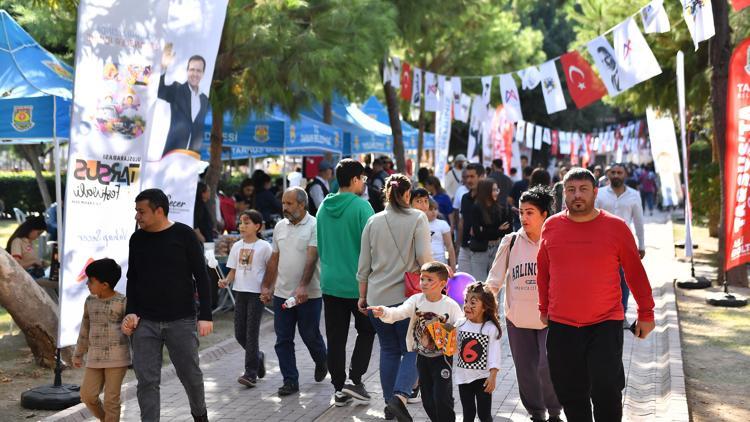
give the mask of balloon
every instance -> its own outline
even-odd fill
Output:
[[[456,301],[459,305],[463,306],[465,290],[468,285],[476,281],[472,275],[462,272],[454,273],[454,276],[447,281],[447,295]]]

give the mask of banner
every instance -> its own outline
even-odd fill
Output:
[[[610,96],[614,97],[621,93],[624,89],[620,82],[619,69],[615,53],[611,46],[604,36],[599,36],[587,44],[587,48],[590,54],[594,59],[598,70]]]
[[[536,126],[535,129],[534,138],[533,149],[536,150],[541,150],[543,135],[545,128],[540,126]]]
[[[462,93],[460,97],[460,103],[458,107],[454,105],[455,109],[456,119],[465,123],[468,122],[470,114],[472,100],[470,96],[466,94]]]
[[[714,23],[711,0],[681,0],[683,11],[683,17],[694,42],[695,51],[697,51],[701,41],[707,40],[715,35],[715,30]]]
[[[595,73],[587,61],[583,58],[579,52],[573,51],[562,55],[560,59],[566,78],[568,91],[579,110],[602,98],[607,93],[606,89],[601,80]]]
[[[689,172],[686,136],[686,117],[685,94],[684,59],[684,55],[682,51],[678,51],[676,59],[676,68],[679,115],[680,119],[681,139],[682,154],[683,176],[685,199],[685,257],[693,257],[692,230],[692,208],[690,199],[689,180],[688,174]]]
[[[727,118],[726,140],[724,201],[725,205],[724,215],[725,227],[725,250],[724,269],[727,270],[750,261],[750,210],[748,210],[748,189],[750,178],[750,37],[738,44],[732,55],[730,62],[726,112]]]
[[[495,110],[494,114],[494,118],[492,122],[492,130],[490,135],[490,139],[492,146],[492,152],[491,159],[502,158],[504,169],[505,174],[509,174],[511,161],[512,147],[514,132],[514,127],[513,122],[508,121],[506,114],[502,106],[498,106]],[[490,162],[486,160],[485,164]]]
[[[679,180],[680,166],[680,161],[673,120],[671,115],[668,111],[664,112],[660,112],[649,107],[647,110],[647,119],[651,144],[652,156],[656,172],[659,176],[661,184],[661,192],[664,205],[668,205],[667,201],[671,201],[674,206],[678,203],[679,199],[677,192],[677,181]]]
[[[650,4],[646,5],[641,11],[641,16],[644,30],[647,34],[654,33],[664,33],[670,31],[670,24],[669,19],[663,4],[663,0],[653,0]]]
[[[440,98],[439,107],[435,117],[435,171],[441,180],[441,184],[445,182],[446,171],[448,163],[448,155],[451,131],[451,111],[452,99],[451,84],[444,84],[443,91]]]
[[[482,132],[482,120],[481,115],[483,108],[483,104],[481,98],[475,95],[471,103],[471,114],[467,146],[467,159],[471,162],[479,162],[479,157],[481,156],[482,144],[481,140]]]
[[[613,31],[616,59],[618,65],[620,86],[624,90],[628,89],[661,73],[662,71],[658,62],[640,31],[634,19],[631,17],[616,27]]]
[[[534,141],[535,125],[532,123],[528,122],[526,123],[525,136],[525,146],[530,149],[533,149],[534,145]]]
[[[413,73],[412,93],[411,102],[411,106],[418,108],[420,107],[422,91],[422,70],[415,67]]]
[[[511,73],[500,75],[499,81],[501,97],[507,113],[508,119],[511,121],[518,121],[523,120],[523,116],[520,102],[520,98],[516,84]]]
[[[567,108],[563,92],[554,60],[551,60],[541,65],[540,67],[542,90],[547,112],[549,115],[566,109]]]
[[[483,117],[486,115],[486,112],[490,106],[491,102],[491,87],[493,76],[485,76],[481,78],[482,88],[482,105],[483,105],[482,109]]]
[[[391,57],[390,81],[391,85],[393,89],[397,91],[400,89],[401,69],[401,60],[397,57]]]

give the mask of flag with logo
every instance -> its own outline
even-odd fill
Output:
[[[471,113],[467,146],[467,157],[470,162],[478,162],[481,154],[482,118],[482,114],[484,110],[481,97],[475,95],[471,102]]]
[[[634,19],[629,18],[615,28],[613,32],[616,58],[620,75],[619,76],[620,83],[623,90],[630,88],[661,73],[662,71],[658,62],[640,31]]]
[[[750,0],[732,0],[732,4],[735,11],[739,11],[749,6],[750,6]]]
[[[516,83],[511,73],[500,75],[499,82],[502,101],[506,109],[508,119],[511,121],[518,121],[523,119],[523,116],[520,102],[520,98]]]
[[[411,100],[412,91],[412,87],[411,68],[408,62],[403,62],[401,67],[400,88],[401,86],[400,96],[403,100],[407,101]]]
[[[412,84],[411,106],[419,108],[420,107],[422,92],[422,70],[416,67],[413,69]]]
[[[455,107],[456,119],[465,123],[468,122],[470,113],[471,105],[471,97],[465,93],[461,93],[459,106]]]
[[[683,17],[694,42],[695,50],[697,52],[700,42],[707,40],[715,35],[715,29],[712,9],[711,0],[681,0],[683,11]]]
[[[425,112],[435,112],[439,109],[438,94],[438,81],[435,74],[432,72],[424,72],[425,96]]]
[[[465,121],[461,119],[465,116],[461,113],[463,113],[463,109],[461,107],[462,88],[461,83],[461,79],[458,77],[451,77],[450,81],[452,93],[453,114],[455,119]]]
[[[620,82],[619,68],[615,53],[612,47],[604,36],[599,36],[587,44],[587,48],[589,53],[593,58],[598,70],[610,96],[615,97],[624,90]]]
[[[654,33],[664,33],[670,31],[670,24],[669,19],[663,4],[663,0],[654,0],[642,9],[640,11],[644,30],[647,34]]]
[[[581,109],[602,98],[607,92],[605,87],[601,80],[595,73],[589,64],[577,50],[563,54],[560,59],[566,78],[568,90],[577,108]]]
[[[517,72],[518,76],[521,78],[522,84],[522,89],[527,90],[531,90],[537,87],[542,80],[542,76],[539,69],[535,66],[531,66],[527,68]]]
[[[540,70],[542,89],[543,94],[548,115],[567,109],[563,92],[554,59],[540,65]]]
[[[491,87],[493,76],[485,76],[481,78],[482,88],[482,96],[481,98],[483,107],[482,108],[482,113],[486,113],[487,110],[490,105],[491,101]]]

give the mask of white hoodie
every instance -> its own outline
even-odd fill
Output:
[[[505,313],[508,319],[518,328],[535,329],[543,329],[547,327],[541,322],[538,307],[538,296],[536,280],[537,270],[537,255],[540,244],[529,239],[522,227],[516,232],[506,235],[501,241],[487,280],[488,284],[496,289],[500,289],[504,283],[506,287],[505,304]],[[507,255],[513,235],[516,238],[508,260]]]

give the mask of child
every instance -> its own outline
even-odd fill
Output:
[[[33,243],[47,228],[44,218],[37,216],[30,216],[21,224],[17,227],[8,240],[6,249],[27,272],[35,279],[44,277],[45,262],[37,255]]]
[[[241,214],[239,229],[242,239],[233,245],[229,255],[227,266],[230,270],[227,278],[219,281],[219,287],[224,288],[231,284],[236,293],[235,314],[235,337],[245,350],[245,367],[244,374],[239,377],[237,382],[249,388],[255,387],[258,378],[263,378],[265,374],[264,353],[259,350],[259,328],[263,311],[263,305],[260,299],[261,286],[268,262],[272,253],[272,246],[264,240],[258,237],[263,227],[263,216],[257,210],[246,210]]]
[[[412,190],[410,200],[410,206],[415,209],[419,210],[426,213],[429,207],[428,203],[430,199],[429,197],[429,193],[426,189],[420,188]]]
[[[465,319],[457,323],[457,351],[458,359],[454,375],[454,379],[459,388],[459,394],[463,409],[464,421],[473,421],[477,413],[481,422],[492,421],[491,408],[492,396],[496,383],[496,377],[500,367],[500,356],[501,352],[500,339],[502,331],[497,315],[497,301],[491,290],[483,282],[476,282],[469,285],[466,290],[464,307]]]
[[[431,235],[431,242],[433,259],[440,262],[449,264],[450,268],[455,271],[456,267],[456,255],[451,236],[451,229],[449,225],[446,221],[437,218],[438,214],[438,204],[434,199],[429,199],[429,208],[426,214],[428,218]],[[448,259],[446,263],[445,252],[448,251]]]
[[[376,318],[380,318],[387,323],[393,323],[407,318],[411,318],[406,338],[407,351],[417,351],[417,369],[419,377],[423,406],[431,421],[455,421],[451,376],[452,357],[445,354],[445,344],[437,345],[429,327],[438,322],[446,330],[445,324],[455,324],[462,316],[460,306],[451,298],[441,293],[449,277],[449,268],[440,262],[430,262],[422,265],[420,284],[422,292],[409,297],[404,303],[396,307],[372,306],[368,308]],[[405,406],[405,399],[398,395],[386,407],[395,415],[399,422],[412,420]]]
[[[126,297],[113,289],[121,277],[121,268],[114,260],[106,258],[94,261],[86,267],[85,272],[88,278],[87,285],[91,295],[85,301],[83,318],[73,359],[73,365],[77,368],[81,368],[83,356],[86,355],[86,367],[80,391],[80,399],[97,419],[109,421],[120,421],[120,393],[122,381],[131,362],[128,339],[121,331],[121,324],[126,310]],[[98,397],[104,389],[104,404]]]

